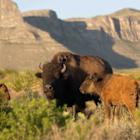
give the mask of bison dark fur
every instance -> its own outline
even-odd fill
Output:
[[[56,99],[57,103],[57,106],[64,106],[62,105],[67,104],[68,107],[70,107],[74,105],[77,105],[78,108],[81,109],[85,107],[85,104],[82,98],[81,93],[77,89],[75,85],[75,80],[74,82],[72,76],[67,74],[68,73],[62,73],[63,65],[51,63],[45,63],[42,68],[43,72],[42,71],[43,86],[44,92],[48,100],[55,99]],[[37,75],[39,75],[38,73]]]

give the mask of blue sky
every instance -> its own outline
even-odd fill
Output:
[[[51,9],[57,12],[58,17],[64,19],[64,18],[81,17],[93,17],[97,15],[102,15],[106,14],[111,13],[120,9],[125,8],[132,8],[139,9],[140,11],[140,0],[14,0],[18,5],[21,11],[26,11],[38,9]]]

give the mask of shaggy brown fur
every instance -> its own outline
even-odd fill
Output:
[[[91,94],[98,93],[102,100],[104,104],[105,110],[105,114],[107,119],[110,119],[111,115],[111,107],[114,106],[118,108],[122,107],[120,106],[125,106],[131,114],[132,115],[135,110],[136,107],[138,102],[138,94],[139,90],[138,85],[135,79],[131,78],[133,77],[119,75],[115,74],[111,75],[107,75],[104,79],[100,81],[98,76],[95,74],[91,76],[88,76],[82,84],[80,88],[80,91],[83,93],[87,93]]]
[[[78,81],[79,87],[83,81],[88,74],[91,74],[96,73],[101,77],[105,77],[103,76],[109,73],[113,73],[112,69],[109,63],[101,58],[100,57],[92,56],[82,56],[68,52],[60,52],[55,55],[51,62],[53,63],[60,64],[66,64],[68,70],[72,75],[75,81]]]
[[[10,96],[9,91],[6,85],[2,83],[0,85],[0,100],[10,100]]]

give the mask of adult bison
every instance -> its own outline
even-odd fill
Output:
[[[70,74],[66,73],[67,70],[65,65],[56,64],[52,63],[44,63],[42,67],[42,71],[41,75],[37,75],[42,77],[43,81],[43,85],[44,93],[46,96],[48,100],[56,99],[57,105],[58,106],[62,106],[65,104],[67,104],[68,107],[73,107],[73,114],[75,117],[76,111],[80,111],[84,109],[85,107],[85,103],[83,97],[83,96],[80,92],[75,85],[75,82]]]

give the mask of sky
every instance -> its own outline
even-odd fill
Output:
[[[108,14],[114,12],[123,8],[130,8],[139,9],[140,11],[140,0],[12,0],[16,2],[19,8],[22,12],[26,11],[42,9],[50,9],[55,10],[59,18],[63,19],[77,17],[93,17],[99,15],[103,15]]]

